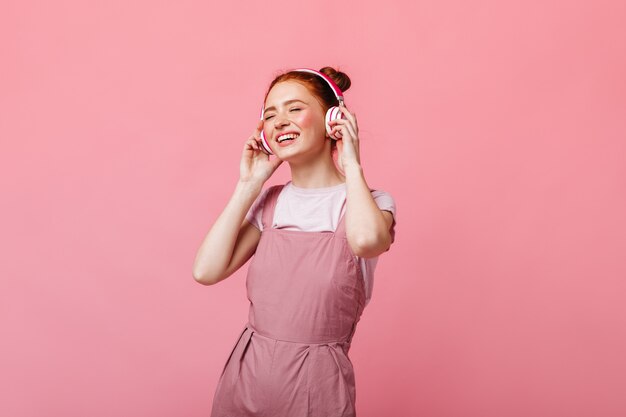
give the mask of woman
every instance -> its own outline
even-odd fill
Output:
[[[387,192],[369,189],[360,164],[357,119],[339,100],[351,84],[346,74],[325,66],[322,70],[298,69],[281,74],[270,84],[257,128],[245,144],[240,164],[240,177],[233,195],[200,246],[194,264],[194,279],[205,285],[215,284],[231,275],[254,255],[249,267],[246,285],[250,305],[248,321],[225,363],[214,396],[211,417],[270,416],[274,417],[355,416],[355,376],[348,353],[356,325],[371,296],[373,272],[379,255],[388,250],[394,239],[395,202]],[[265,182],[284,160],[290,164],[292,181],[261,191]],[[343,116],[326,124],[324,115],[331,106],[338,106]]]

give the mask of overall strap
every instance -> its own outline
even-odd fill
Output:
[[[262,215],[262,219],[263,229],[270,228],[272,227],[274,215],[275,208],[278,196],[280,192],[285,185],[283,184],[271,186],[267,193],[263,206]]]
[[[346,205],[347,199],[344,199],[342,206],[340,210],[341,215],[340,214],[340,219],[336,228],[334,234],[338,236],[345,236],[345,213],[346,215],[345,210],[347,209]],[[343,212],[342,214],[341,212],[342,210]]]

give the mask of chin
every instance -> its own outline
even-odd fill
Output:
[[[307,158],[307,154],[306,150],[296,149],[284,149],[286,150],[281,149],[282,152],[276,153],[275,155],[282,160],[288,162],[297,162],[303,158]]]

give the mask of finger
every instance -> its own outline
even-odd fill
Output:
[[[259,129],[255,130],[255,131],[250,137],[251,139],[255,139],[257,142],[261,140],[261,133],[263,129],[261,127],[260,131]]]
[[[339,107],[343,114],[345,114],[347,119],[351,121],[352,123],[356,125],[356,118],[354,113],[349,112],[345,106],[340,104]]]
[[[336,119],[329,122],[329,126],[338,125],[344,124],[352,126],[352,131],[356,132],[355,133],[355,135],[358,131],[358,129],[356,129],[353,123],[353,121],[346,119]]]
[[[359,141],[358,140],[358,136],[353,125],[351,124],[346,124],[346,127],[352,136],[352,140],[355,142]]]
[[[244,145],[244,149],[254,149],[259,150],[259,146],[257,141],[253,138],[251,138],[247,140]]]
[[[333,132],[335,136],[338,136],[342,143],[344,138],[345,140],[346,134],[342,127],[337,126],[330,131]]]
[[[348,125],[344,125],[339,128],[342,136],[342,142],[350,142],[345,146],[347,146],[351,147],[356,153],[358,150],[358,140],[349,129]]]
[[[333,122],[337,122],[338,123],[331,123],[331,127],[334,124],[335,126],[336,127],[341,126],[346,128],[348,132],[352,135],[353,140],[358,141],[358,136],[352,125],[349,121],[341,119],[333,120]]]
[[[349,121],[350,119],[352,123],[353,123],[355,132],[359,133],[358,132],[358,125],[356,115],[356,113],[350,113],[346,108],[346,115]],[[345,109],[345,106],[342,107]],[[340,108],[341,110],[341,105]]]
[[[263,129],[264,124],[264,120],[263,119],[259,119],[257,123],[255,132],[256,134],[260,134]]]

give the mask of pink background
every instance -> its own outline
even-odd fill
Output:
[[[497,417],[626,416],[626,220],[626,4],[622,1],[483,1],[288,2],[110,1],[7,1],[0,6],[0,163],[2,254],[0,265],[0,416],[208,416],[218,375],[247,317],[244,268],[218,286],[202,287],[190,275],[196,249],[235,188],[243,142],[252,132],[266,87],[277,72],[296,67],[338,66],[353,79],[345,101],[359,119],[362,161],[368,185],[391,192],[398,205],[397,237],[391,251],[380,257],[373,297],[360,322],[351,352],[357,379],[358,416]],[[265,186],[289,180],[289,168],[285,163]]]

